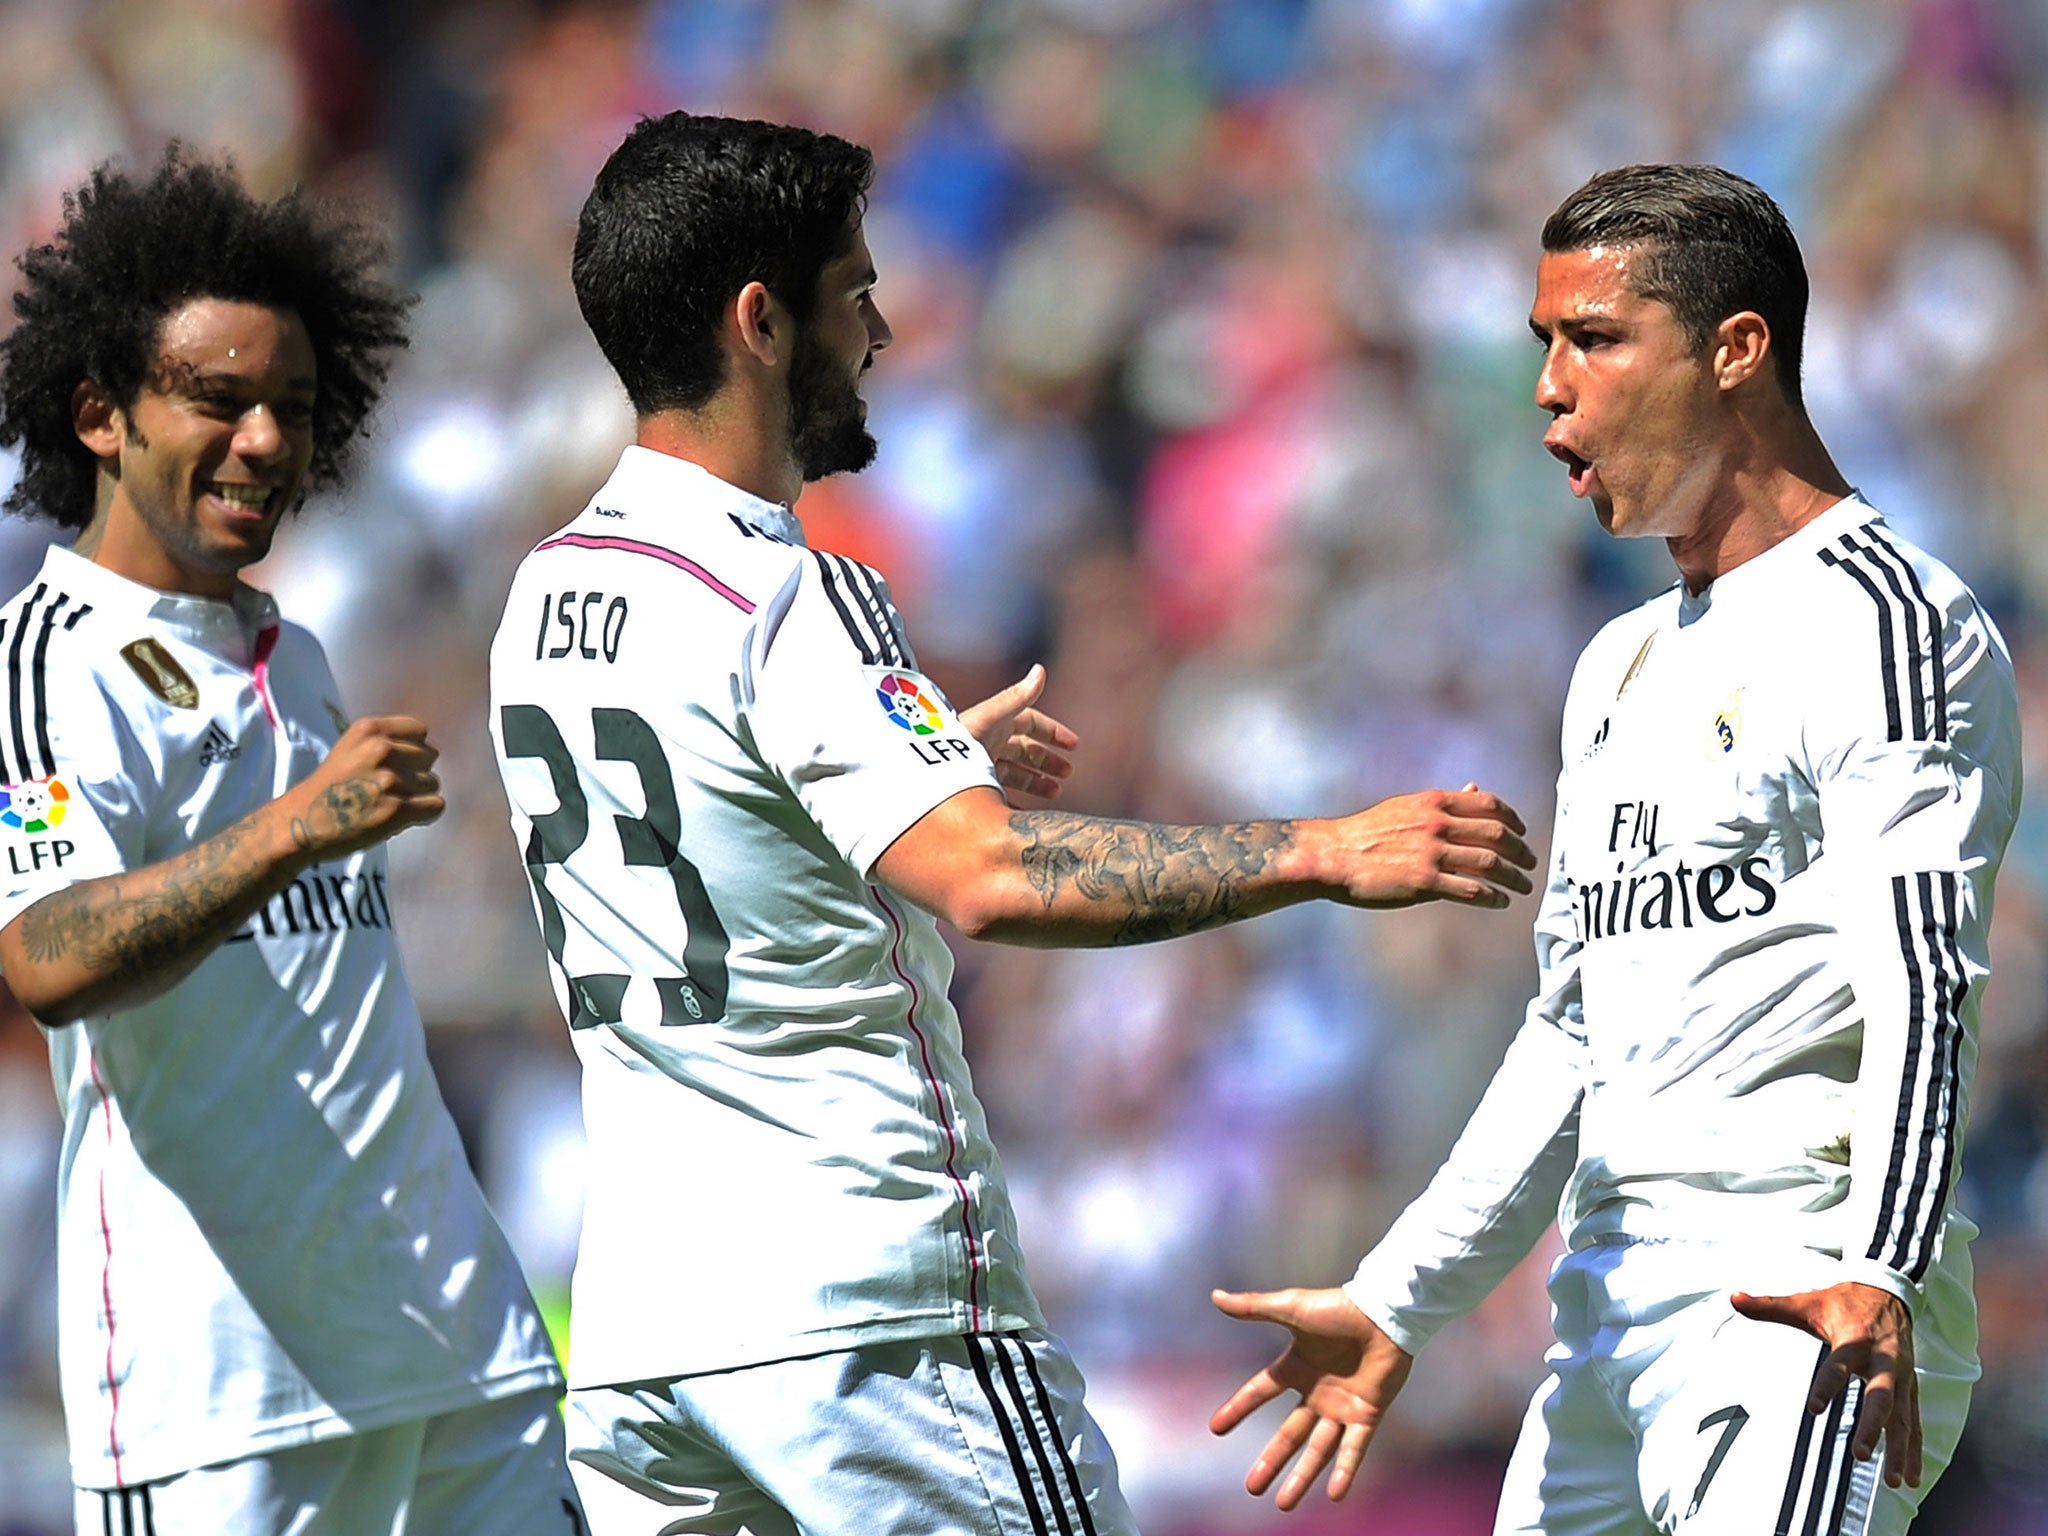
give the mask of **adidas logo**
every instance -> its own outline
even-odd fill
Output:
[[[210,767],[232,761],[240,756],[241,747],[231,739],[217,721],[210,723],[200,742],[199,761],[202,766]]]

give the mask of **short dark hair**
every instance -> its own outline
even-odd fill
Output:
[[[875,172],[870,150],[837,137],[783,125],[676,112],[640,121],[608,159],[581,211],[572,266],[574,289],[584,318],[639,414],[701,406],[724,382],[718,329],[725,305],[751,281],[761,281],[803,324],[813,313],[821,269],[848,249]]]
[[[1636,294],[1669,306],[1696,350],[1704,349],[1724,318],[1746,310],[1759,314],[1769,326],[1778,379],[1793,403],[1801,402],[1800,367],[1809,283],[1797,242],[1782,210],[1761,188],[1732,172],[1710,165],[1636,164],[1600,173],[1567,197],[1547,220],[1542,232],[1542,249],[1553,254],[1600,246],[1640,246],[1645,259],[1631,268]]]
[[[0,445],[21,445],[21,472],[3,510],[83,529],[94,514],[98,460],[75,435],[72,400],[77,384],[90,379],[124,410],[132,409],[154,363],[163,321],[184,303],[203,298],[256,303],[296,312],[308,332],[317,364],[308,488],[338,483],[387,373],[387,353],[406,344],[404,320],[411,298],[372,276],[385,254],[383,242],[366,226],[316,207],[297,193],[260,203],[241,186],[230,164],[196,160],[173,142],[148,180],[136,180],[108,161],[63,200],[63,221],[53,241],[30,249],[17,260],[26,282],[13,300],[16,324],[0,346]]]

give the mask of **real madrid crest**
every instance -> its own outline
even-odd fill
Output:
[[[1706,751],[1710,757],[1725,756],[1732,753],[1740,739],[1743,727],[1742,703],[1744,690],[1737,689],[1730,693],[1713,717]]]

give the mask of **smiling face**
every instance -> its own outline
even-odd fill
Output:
[[[159,330],[157,355],[132,406],[113,407],[90,385],[82,386],[74,406],[79,437],[102,461],[102,507],[88,536],[100,563],[158,590],[220,597],[230,593],[240,570],[265,556],[281,516],[297,502],[312,456],[316,383],[313,345],[297,313],[248,302],[203,298],[189,301],[167,314]]]
[[[1534,398],[1552,416],[1544,446],[1566,465],[1573,495],[1590,499],[1602,527],[1617,537],[1656,536],[1683,541],[1698,534],[1727,475],[1729,427],[1712,347],[1697,352],[1668,305],[1639,297],[1629,278],[1641,248],[1596,247],[1586,250],[1544,253],[1539,263],[1530,327],[1545,350]]]
[[[877,275],[860,225],[855,226],[850,248],[821,269],[813,313],[798,333],[791,360],[788,387],[793,453],[805,483],[836,473],[862,470],[873,461],[878,446],[866,427],[866,405],[859,395],[859,381],[893,336],[872,295]]]

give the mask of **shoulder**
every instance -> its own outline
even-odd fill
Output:
[[[120,742],[155,706],[168,714],[187,693],[196,704],[197,692],[188,672],[145,630],[124,626],[48,577],[40,577],[0,606],[0,780],[15,782],[54,775],[60,766],[102,769],[121,756]],[[155,695],[144,684],[145,675],[157,685]]]
[[[1645,659],[1645,653],[1652,645],[1652,637],[1669,625],[1677,599],[1676,584],[1604,623],[1582,649],[1574,667],[1569,697],[1604,687],[1608,698],[1618,695],[1633,670]]]
[[[1917,676],[1933,706],[1947,690],[1973,681],[2010,683],[2011,665],[2005,640],[1967,583],[1943,561],[1916,545],[1875,514],[1816,551],[1812,578],[1802,584],[1801,620],[1811,650],[1845,671],[1865,676],[1874,688],[1910,695]]]

